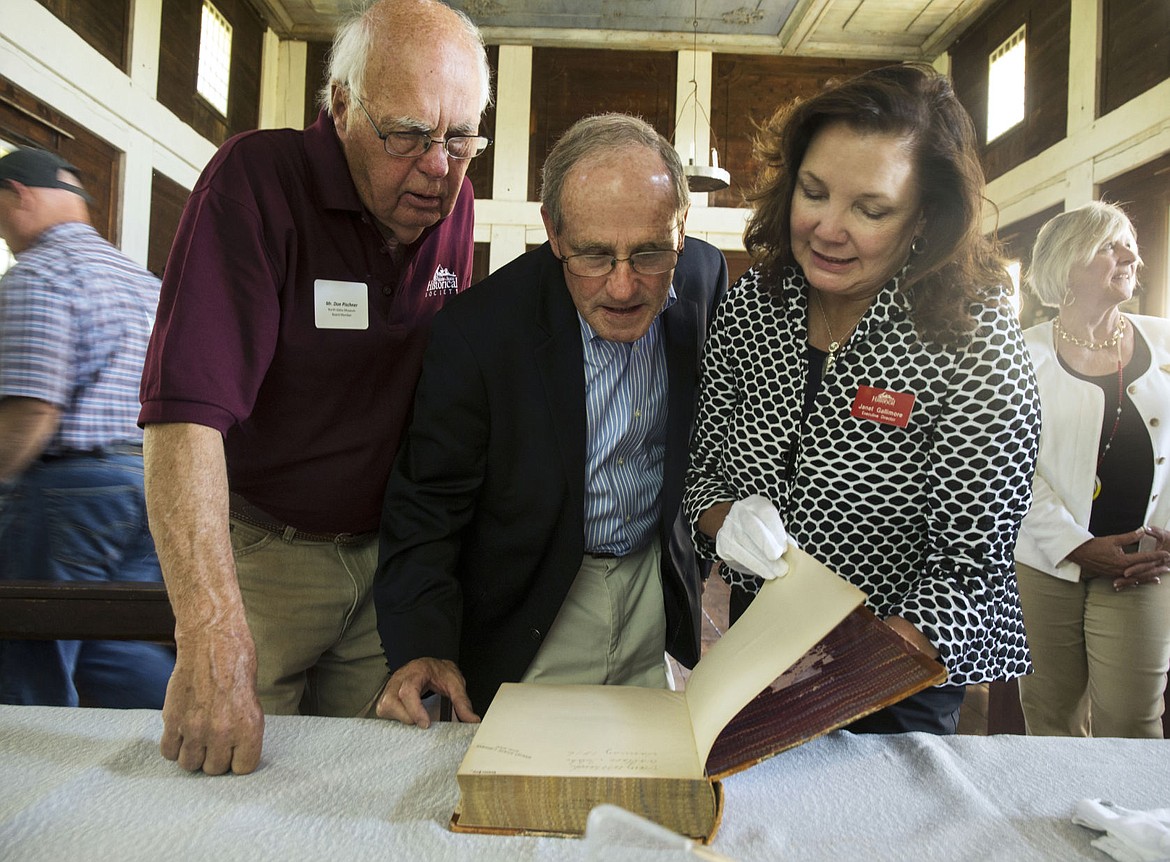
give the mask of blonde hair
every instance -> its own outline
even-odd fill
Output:
[[[1062,304],[1069,287],[1069,276],[1073,268],[1087,266],[1102,246],[1119,238],[1127,231],[1136,238],[1136,231],[1124,210],[1115,204],[1097,201],[1055,216],[1043,225],[1037,235],[1032,254],[1032,261],[1024,280],[1043,305],[1057,307]],[[1135,264],[1140,267],[1142,263],[1139,255]]]

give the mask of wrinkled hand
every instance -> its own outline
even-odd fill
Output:
[[[256,664],[254,646],[249,634],[227,634],[217,632],[179,640],[175,667],[168,685],[162,715],[164,726],[160,744],[161,754],[187,770],[216,775],[229,771],[242,775],[253,771],[260,761],[264,727],[264,717],[255,690]]]
[[[396,720],[402,723],[427,728],[432,723],[422,700],[423,693],[429,691],[446,696],[451,702],[454,714],[463,723],[477,723],[481,718],[474,713],[466,688],[465,679],[453,661],[430,658],[420,658],[411,661],[396,670],[389,679],[379,700],[376,711],[378,717]]]
[[[1068,555],[1068,559],[1081,566],[1081,576],[1085,579],[1100,577],[1111,579],[1115,590],[1147,584],[1159,584],[1161,576],[1170,573],[1170,532],[1154,527],[1144,527],[1130,533],[1093,538],[1079,546]],[[1154,546],[1149,550],[1141,550],[1126,554],[1124,547],[1143,541]]]
[[[777,510],[769,500],[761,495],[753,495],[745,499],[733,503],[716,535],[716,552],[723,561],[737,570],[766,579],[782,577],[787,573],[788,565],[782,558],[790,542]]]

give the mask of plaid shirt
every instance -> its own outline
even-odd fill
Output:
[[[0,280],[0,398],[25,397],[49,402],[62,410],[60,426],[44,453],[95,449],[121,442],[140,442],[142,434],[137,425],[141,373],[158,297],[159,281],[99,236],[91,226],[80,223],[66,223],[47,229]]]

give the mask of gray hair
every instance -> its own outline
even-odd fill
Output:
[[[1057,215],[1044,224],[1038,233],[1033,249],[1032,260],[1025,280],[1042,305],[1059,307],[1068,291],[1070,274],[1073,268],[1087,266],[1102,246],[1119,238],[1127,231],[1136,237],[1136,232],[1125,211],[1115,204],[1098,201],[1090,203],[1076,209]],[[1137,265],[1142,263],[1138,256]]]
[[[478,49],[479,69],[483,86],[481,101],[481,114],[491,102],[491,73],[482,36],[478,28],[466,14],[434,0],[411,0],[415,10],[407,10],[404,3],[391,0],[376,0],[363,9],[356,11],[338,27],[327,61],[327,79],[319,92],[319,102],[332,115],[332,92],[335,85],[345,87],[349,92],[364,95],[363,85],[365,72],[381,19],[394,13],[403,16],[414,12],[429,13],[429,24],[434,35],[460,33]]]
[[[681,215],[689,205],[689,193],[681,159],[671,143],[642,119],[624,114],[611,113],[586,117],[576,122],[556,143],[547,157],[542,168],[541,201],[556,231],[563,229],[562,193],[566,178],[576,165],[594,154],[628,146],[641,146],[655,151],[660,157],[670,177],[674,191],[676,215]]]

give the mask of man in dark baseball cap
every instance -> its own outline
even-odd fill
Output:
[[[57,188],[73,192],[83,197],[87,202],[92,203],[92,198],[80,185],[60,178],[60,172],[67,172],[77,178],[81,176],[77,168],[57,155],[45,150],[34,148],[20,148],[0,158],[0,184],[15,182],[28,187]]]
[[[102,237],[90,223],[88,197],[80,187],[76,169],[57,155],[38,149],[21,149],[0,158],[0,236],[17,260],[0,278],[0,515],[0,580],[161,582],[161,573],[145,515],[142,433],[137,425],[138,387],[159,292],[159,280]],[[174,652],[161,644],[136,641],[41,641],[0,639],[0,703],[161,709],[174,663]]]

